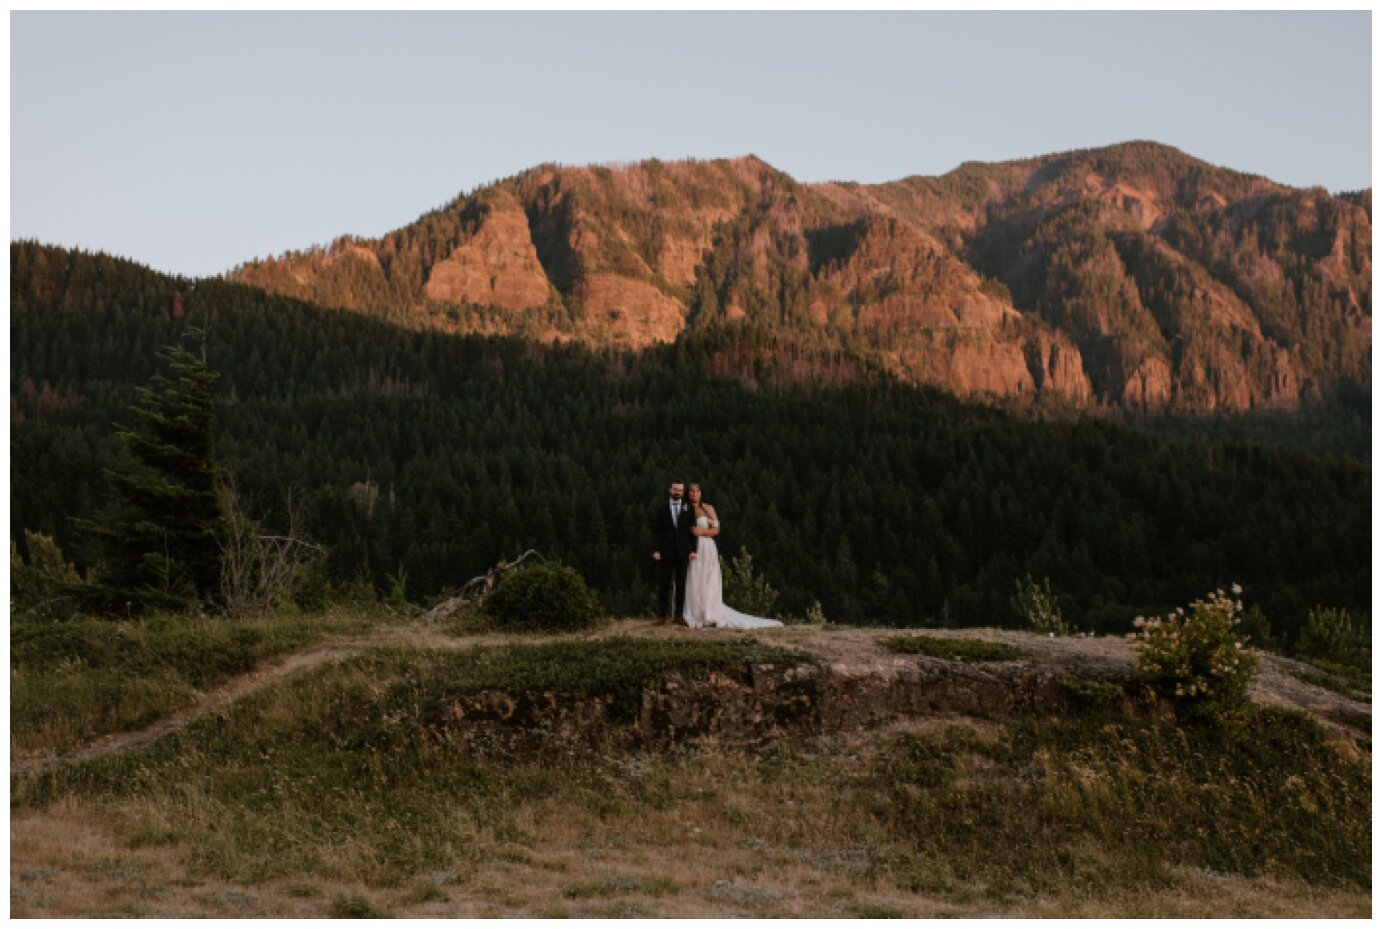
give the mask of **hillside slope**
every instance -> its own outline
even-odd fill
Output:
[[[22,916],[1099,916],[1358,916],[1370,910],[1369,707],[1291,680],[1268,658],[1242,725],[1220,729],[1175,724],[1149,708],[1129,681],[1130,649],[1123,639],[1054,639],[988,629],[944,636],[1009,651],[949,659],[893,652],[892,630],[791,627],[748,637],[728,631],[687,631],[625,620],[590,634],[554,637],[474,636],[426,626],[322,644],[267,668],[251,688],[227,687],[155,742],[136,733],[115,751],[84,751],[77,763],[13,771],[12,908]],[[1281,704],[1321,715],[1328,732]]]
[[[1067,404],[1186,410],[1292,409],[1343,382],[1370,383],[1371,273],[1371,196],[1296,189],[1204,163],[1165,145],[1138,142],[999,164],[969,163],[939,178],[916,177],[884,184],[800,183],[756,158],[668,163],[652,160],[615,168],[542,166],[484,187],[378,239],[343,238],[329,247],[241,265],[230,276],[273,292],[381,315],[396,321],[466,331],[529,331],[546,338],[640,347],[671,340],[689,328],[742,320],[857,349],[908,381],[942,386],[961,395],[1052,396]]]

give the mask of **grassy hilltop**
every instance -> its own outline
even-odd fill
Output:
[[[1234,727],[1179,723],[1138,699],[1129,643],[1119,638],[1053,638],[993,629],[947,633],[795,626],[750,637],[725,631],[686,632],[627,619],[568,636],[512,636],[418,623],[377,607],[336,608],[327,613],[213,622],[178,616],[117,623],[16,624],[12,631],[12,914],[19,916],[940,916],[1362,916],[1370,912],[1370,706],[1290,676],[1292,662],[1263,655],[1248,715]]]

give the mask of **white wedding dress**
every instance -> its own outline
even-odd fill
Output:
[[[684,617],[688,626],[696,628],[710,626],[722,628],[751,629],[783,626],[781,621],[745,615],[725,605],[722,596],[722,578],[717,548],[714,539],[707,536],[698,536],[696,558],[689,563],[686,578],[686,592],[684,604]],[[697,526],[703,528],[718,526],[718,522],[701,515],[697,520]]]

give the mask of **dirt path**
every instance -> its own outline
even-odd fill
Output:
[[[302,651],[276,657],[260,668],[229,680],[202,695],[196,703],[159,720],[142,729],[104,735],[75,750],[62,754],[23,753],[11,752],[11,776],[36,774],[62,764],[79,763],[145,747],[166,735],[181,730],[202,717],[263,688],[329,662],[346,658],[378,645],[405,644],[414,641],[415,628],[403,627],[357,636],[328,639]]]
[[[11,776],[30,776],[64,764],[84,762],[142,748],[254,692],[333,661],[345,660],[374,647],[391,646],[455,651],[485,645],[602,639],[620,635],[675,640],[689,636],[739,636],[732,630],[689,630],[637,620],[622,620],[588,633],[544,636],[498,634],[454,635],[432,626],[412,624],[356,636],[331,638],[304,650],[279,657],[251,672],[227,681],[191,705],[139,730],[108,734],[66,754],[11,753]],[[1133,670],[1135,655],[1130,642],[1117,638],[1048,638],[1029,633],[991,629],[956,629],[932,634],[1008,642],[1023,649],[1023,660],[1092,676],[1125,677]],[[1342,736],[1370,726],[1371,706],[1298,679],[1287,669],[1309,667],[1289,659],[1263,654],[1251,696],[1257,702],[1287,706],[1308,712],[1333,733]],[[829,664],[856,673],[886,673],[914,659],[895,655],[879,645],[881,639],[909,631],[866,628],[823,628],[798,626],[760,632],[764,640],[807,651]]]

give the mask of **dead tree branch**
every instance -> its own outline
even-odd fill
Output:
[[[422,622],[431,622],[448,618],[462,611],[479,605],[505,574],[515,569],[531,556],[543,557],[536,549],[529,549],[512,562],[502,562],[483,574],[471,579],[464,584],[457,595],[438,604],[421,617]]]

